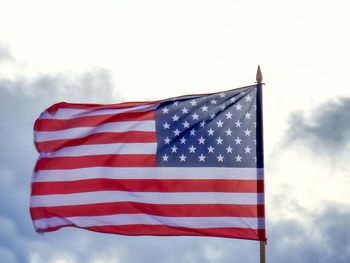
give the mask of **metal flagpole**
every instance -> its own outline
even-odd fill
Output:
[[[258,128],[257,126],[258,130],[257,135],[258,133],[259,138],[256,139],[260,142],[258,145],[259,149],[257,151],[261,153],[258,162],[258,166],[260,167],[264,167],[264,163],[263,144],[263,124],[262,103],[262,85],[263,77],[261,71],[260,66],[258,66],[256,77],[257,85],[257,111],[258,109],[257,115],[258,121],[257,119]],[[265,263],[266,261],[266,249],[265,245],[266,245],[265,241],[260,241],[260,263]]]

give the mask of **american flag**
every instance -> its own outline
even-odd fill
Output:
[[[127,103],[108,105],[58,103],[43,112],[36,122],[34,128],[35,144],[40,155],[33,174],[30,209],[35,229],[39,232],[53,231],[63,227],[72,226],[100,232],[128,235],[181,235],[226,237],[259,240],[265,240],[263,159],[261,128],[261,106],[257,100],[258,86],[249,86],[244,88],[210,94],[184,96],[153,102]]]

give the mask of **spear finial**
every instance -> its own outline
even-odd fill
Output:
[[[258,65],[257,73],[256,76],[256,80],[258,84],[262,84],[263,78],[260,67],[260,65]]]

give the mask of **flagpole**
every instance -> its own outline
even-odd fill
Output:
[[[257,138],[260,143],[258,147],[259,147],[258,152],[261,152],[260,161],[258,161],[258,166],[260,167],[264,167],[264,163],[263,144],[263,124],[262,117],[263,119],[262,112],[262,85],[263,77],[261,71],[260,66],[259,64],[257,71],[256,77],[257,85],[257,103],[260,104],[258,108],[258,116],[259,120],[258,129],[258,136],[261,138]],[[260,242],[260,263],[265,263],[266,261],[266,242],[262,240]]]
[[[260,263],[265,263],[266,261],[266,252],[265,241],[260,241]]]

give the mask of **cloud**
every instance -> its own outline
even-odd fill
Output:
[[[4,62],[5,61],[9,61],[14,60],[14,58],[11,53],[8,47],[0,43],[0,63]]]
[[[347,262],[350,255],[350,209],[348,185],[349,181],[349,171],[348,166],[350,139],[350,98],[341,97],[320,105],[314,110],[310,112],[302,111],[292,112],[286,131],[280,143],[266,159],[268,167],[266,171],[266,187],[268,204],[267,217],[267,234],[268,238],[267,253],[267,262],[331,262],[342,263]]]
[[[314,110],[309,116],[304,112],[301,111],[293,113],[291,117],[285,143],[288,145],[294,144],[298,142],[310,148],[315,154],[323,156],[336,156],[341,154],[348,153],[346,146],[348,146],[350,141],[350,98],[339,98],[339,99],[327,102]]]
[[[287,263],[298,262],[315,262],[324,263],[328,262],[339,263],[343,263],[348,262],[350,255],[350,230],[349,226],[350,208],[336,203],[327,203],[321,211],[307,214],[304,215],[308,217],[308,225],[303,225],[293,220],[287,220],[279,219],[281,221],[270,226],[270,239],[267,248],[267,253],[268,257],[267,262],[283,262]]]
[[[3,263],[15,263],[16,261],[16,256],[9,250],[5,248],[1,247],[0,248],[0,257]]]
[[[350,257],[350,230],[349,225],[350,211],[349,207],[339,207],[334,205],[327,207],[321,216],[316,216],[313,218],[315,223],[315,228],[320,230],[322,238],[322,242],[324,249],[327,253],[329,259],[334,259],[334,262],[347,262]],[[332,244],[331,246],[328,244]],[[330,262],[331,260],[327,261]]]

